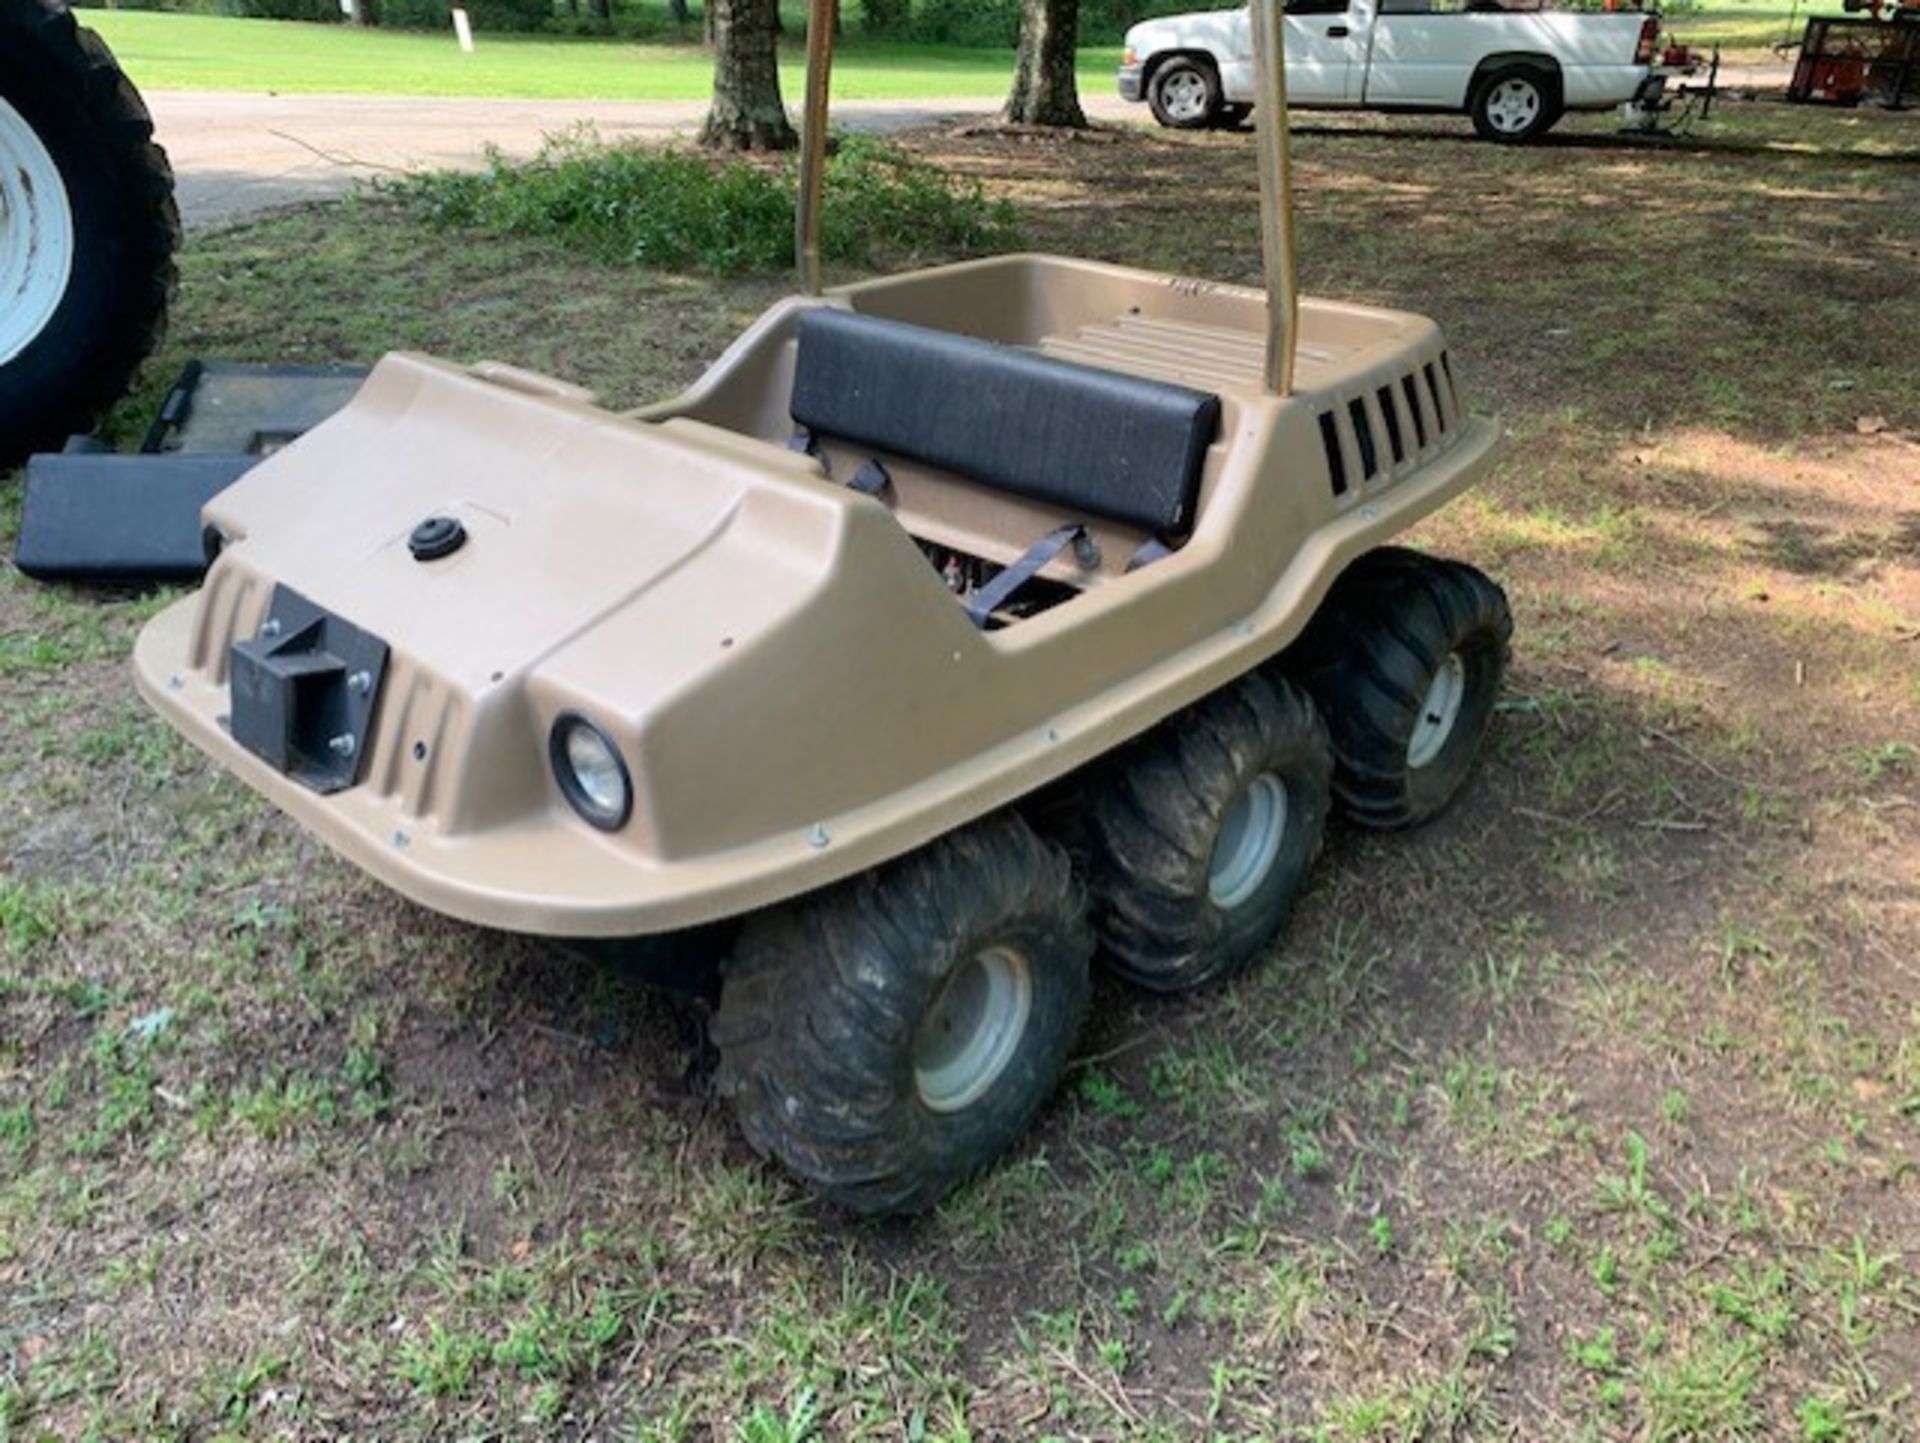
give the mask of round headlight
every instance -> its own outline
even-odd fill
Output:
[[[567,714],[557,719],[550,737],[550,759],[560,790],[581,817],[599,829],[611,831],[623,827],[630,815],[633,801],[631,780],[625,763],[611,738],[598,726],[577,714]]]

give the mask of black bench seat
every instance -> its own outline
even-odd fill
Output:
[[[1076,515],[1131,525],[1163,539],[1190,531],[1206,452],[1219,432],[1219,397],[1169,383],[1118,373],[1000,344],[829,306],[801,315],[791,413],[795,422],[818,436],[837,438],[953,472],[962,478],[1061,508]]]

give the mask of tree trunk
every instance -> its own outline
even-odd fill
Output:
[[[669,0],[668,8],[671,17],[677,25],[684,26],[690,21],[690,15],[688,5],[688,0]]]
[[[1078,20],[1078,0],[1022,0],[1015,82],[1002,116],[1010,123],[1042,126],[1084,128],[1088,124],[1078,98],[1075,66]]]
[[[708,0],[707,8],[715,50],[714,97],[699,139],[704,146],[735,150],[782,150],[794,148],[799,142],[782,103],[777,65],[777,36],[778,0]]]

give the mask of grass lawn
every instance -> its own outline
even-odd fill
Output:
[[[1481,771],[1446,818],[1406,836],[1336,827],[1294,925],[1250,976],[1202,996],[1158,1001],[1103,983],[1070,1080],[1006,1164],[915,1224],[853,1225],[756,1159],[703,1088],[695,1033],[662,999],[533,942],[461,927],[403,903],[339,862],[174,737],[134,698],[126,658],[136,628],[167,598],[41,587],[0,570],[0,1437],[723,1440],[1271,1439],[1891,1443],[1920,1432],[1920,417],[1909,302],[1920,286],[1920,135],[1913,117],[1727,105],[1700,144],[1632,147],[1585,120],[1548,146],[1492,148],[1451,120],[1304,127],[1297,138],[1303,280],[1310,291],[1426,311],[1446,326],[1463,386],[1513,428],[1513,447],[1491,481],[1421,527],[1417,544],[1477,561],[1511,590],[1516,659]],[[402,203],[370,197],[193,234],[162,374],[189,356],[370,359],[392,345],[522,362],[636,402],[687,382],[787,281],[706,279],[594,264],[544,241],[434,230]],[[1257,284],[1260,270],[1249,136],[1131,133],[1091,142],[935,133],[911,143],[1016,203],[1032,244]],[[18,527],[18,486],[0,480],[0,554]],[[160,391],[157,376],[118,422],[130,433]]]
[[[580,38],[481,35],[475,54],[461,55],[450,36],[208,16],[89,9],[84,18],[104,35],[138,86],[155,89],[638,100],[703,100],[711,91],[711,56],[698,45]],[[863,42],[854,37],[842,43],[835,66],[835,97],[862,100],[993,97],[1005,94],[1013,71],[1010,51]],[[1722,44],[1731,58],[1760,63],[1774,58],[1766,49],[1784,34],[1789,7],[1776,0],[1725,1],[1671,22],[1674,34],[1697,45]],[[1080,52],[1080,85],[1091,94],[1110,91],[1119,48],[1089,47]],[[798,100],[804,63],[797,40],[788,45],[782,71],[786,95]]]
[[[481,35],[473,55],[463,55],[449,35],[359,30],[348,27],[144,12],[88,10],[84,19],[108,40],[135,83],[144,88],[252,91],[643,100],[703,100],[711,93],[712,56],[696,44],[637,43],[596,39]],[[997,96],[1011,85],[1012,52],[850,42],[838,51],[834,75],[836,98],[877,100]],[[1083,51],[1082,84],[1111,89],[1118,49]],[[787,46],[782,77],[786,96],[798,103],[805,61],[798,44]]]
[[[1719,44],[1727,60],[1748,63],[1776,63],[1779,59],[1772,48],[1790,36],[1796,48],[1808,14],[1841,14],[1837,0],[1802,0],[1797,5],[1788,0],[1712,0],[1694,12],[1670,17],[1667,28],[1678,39],[1704,49]]]

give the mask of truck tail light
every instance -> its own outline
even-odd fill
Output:
[[[1660,27],[1659,17],[1649,14],[1643,21],[1635,54],[1635,65],[1648,65],[1652,63],[1656,50]]]

